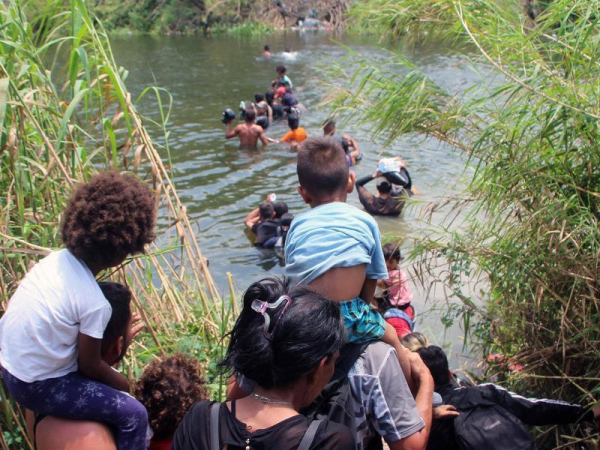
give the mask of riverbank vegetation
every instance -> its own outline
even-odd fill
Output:
[[[358,89],[341,91],[333,104],[340,110],[359,111],[374,133],[391,143],[409,132],[447,144],[465,153],[475,172],[467,190],[448,200],[453,207],[449,222],[460,209],[468,215],[462,226],[417,241],[415,252],[421,270],[432,272],[437,262],[453,300],[458,301],[468,335],[488,353],[501,354],[485,375],[507,382],[518,392],[592,405],[600,400],[600,276],[599,265],[600,239],[600,141],[599,66],[598,23],[600,4],[598,0],[560,0],[541,2],[474,0],[369,0],[355,4],[353,21],[394,40],[399,47],[441,41],[452,42],[460,59],[481,74],[481,82],[462,95],[449,91],[401,55],[391,54],[392,62],[403,66],[402,74],[393,73],[362,59],[353,73],[339,69]],[[579,439],[598,444],[598,434],[591,436],[582,431],[549,429],[538,441],[545,447],[574,444]],[[461,279],[482,273],[491,284],[481,305],[462,289]]]
[[[19,0],[0,7],[0,192],[0,314],[24,274],[37,260],[60,246],[59,231],[60,214],[74,185],[87,179],[99,169],[110,168],[135,174],[152,186],[159,198],[160,217],[158,239],[147,254],[136,258],[114,272],[102,276],[126,282],[133,289],[135,309],[140,312],[146,325],[144,335],[131,349],[122,370],[135,380],[150,359],[180,349],[198,357],[205,366],[214,398],[220,397],[223,381],[217,373],[215,365],[223,351],[223,338],[237,312],[237,303],[233,292],[224,300],[219,295],[197,244],[195,224],[191,222],[172,182],[170,171],[161,161],[168,160],[168,146],[160,146],[150,137],[145,126],[152,123],[140,115],[125,84],[127,71],[115,64],[108,41],[101,28],[96,28],[83,0],[49,4],[45,12],[28,21]],[[9,399],[0,385],[1,416],[0,421],[0,449],[33,448],[24,433],[22,413]],[[152,88],[142,95],[155,95],[163,100],[161,113],[164,123],[168,121],[168,95]],[[154,129],[165,130],[160,122]]]
[[[286,4],[269,0],[252,1],[248,0],[96,0],[89,3],[90,12],[98,18],[108,32],[119,33],[185,34],[204,33],[231,33],[243,35],[262,35],[271,33],[275,30],[293,26],[300,20],[310,18],[325,21],[335,29],[341,24],[349,4],[349,0],[308,0]],[[24,7],[29,18],[35,17],[57,4],[61,5],[61,1],[29,0]]]

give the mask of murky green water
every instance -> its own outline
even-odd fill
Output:
[[[211,272],[222,289],[226,290],[226,272],[232,272],[237,289],[244,289],[250,283],[268,274],[283,274],[282,262],[271,252],[254,248],[244,230],[243,217],[271,192],[277,193],[277,198],[287,202],[292,213],[301,212],[305,207],[296,191],[295,154],[283,145],[273,145],[253,151],[239,149],[236,142],[224,140],[224,125],[220,122],[222,109],[229,107],[236,110],[241,100],[250,100],[256,92],[265,92],[275,75],[275,66],[283,61],[294,84],[297,98],[308,107],[308,112],[301,120],[309,135],[322,134],[321,125],[328,115],[326,110],[317,106],[328,89],[322,85],[324,75],[316,69],[342,60],[348,52],[324,34],[302,34],[289,33],[266,38],[206,37],[115,37],[112,43],[117,62],[129,70],[128,89],[139,95],[146,86],[155,85],[165,88],[173,95],[173,108],[169,122],[171,154],[178,188],[191,216],[198,223],[201,248],[210,261]],[[349,125],[337,130],[350,134],[359,142],[365,157],[356,168],[358,177],[373,173],[380,156],[400,155],[407,163],[415,185],[422,193],[416,200],[426,203],[452,193],[464,172],[465,161],[455,150],[435,142],[422,143],[415,137],[405,137],[386,149],[367,132],[367,126]],[[411,58],[435,81],[453,92],[460,93],[476,80],[477,75],[446,50],[432,49],[415,51]],[[411,237],[417,236],[426,226],[418,219],[422,206],[415,206],[405,211],[400,218],[378,218],[382,234],[406,236],[405,248],[411,248]],[[420,314],[420,328],[440,340],[444,333],[438,317],[428,311],[436,297],[443,298],[442,290],[426,294],[414,286],[415,305]],[[385,64],[390,56],[373,40],[335,37],[351,48]],[[264,43],[269,43],[275,54],[287,46],[298,52],[296,61],[284,61],[276,56],[271,61],[259,58]],[[157,102],[149,96],[141,103],[142,112],[156,119]],[[271,126],[267,134],[278,139],[288,130],[285,122]],[[456,326],[446,337],[453,340],[462,333]],[[360,207],[356,193],[352,193],[349,202]]]

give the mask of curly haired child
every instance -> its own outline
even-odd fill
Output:
[[[182,354],[177,354],[163,360],[155,360],[145,369],[135,388],[135,397],[147,408],[150,424],[154,433],[148,450],[168,450],[177,427],[189,409],[197,402],[206,400],[209,396],[205,387],[206,381],[201,375],[201,369],[198,361]]]
[[[0,360],[3,378],[13,398],[23,406],[37,414],[104,422],[115,427],[118,449],[145,449],[147,418],[146,408],[128,394],[129,384],[125,377],[101,359],[102,336],[110,319],[112,310],[95,278],[101,271],[121,265],[129,254],[141,253],[155,237],[156,207],[155,196],[149,188],[132,176],[110,171],[95,175],[89,182],[76,188],[64,212],[61,232],[65,249],[55,251],[40,261],[27,273],[9,302],[8,308],[0,321]]]

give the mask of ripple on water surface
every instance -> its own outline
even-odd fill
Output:
[[[259,57],[263,44],[268,43],[276,53],[287,47],[299,52],[297,60],[285,62],[299,98],[308,108],[308,113],[300,120],[309,135],[322,135],[321,125],[327,117],[327,111],[317,106],[326,89],[320,82],[327,76],[317,71],[317,67],[329,66],[345,57],[347,51],[323,34],[289,34],[243,40],[227,36],[211,37],[115,37],[112,42],[117,61],[129,70],[128,87],[137,96],[145,87],[156,84],[168,90],[174,98],[169,124],[171,154],[178,188],[192,218],[198,222],[200,230],[199,239],[204,255],[210,259],[211,272],[220,286],[226,290],[226,272],[232,272],[237,287],[241,289],[267,274],[282,274],[283,268],[279,255],[252,247],[243,225],[244,216],[271,192],[277,193],[278,199],[288,203],[293,214],[306,208],[296,191],[295,153],[282,144],[254,150],[239,149],[236,142],[224,140],[224,125],[220,122],[222,109],[229,107],[236,111],[241,100],[252,100],[255,93],[265,92],[276,75],[275,66],[283,62],[279,59],[265,60]],[[465,163],[459,154],[446,146],[433,142],[423,143],[414,136],[404,136],[387,149],[369,135],[367,125],[346,125],[337,131],[348,133],[359,142],[365,158],[356,168],[358,177],[373,173],[381,155],[400,155],[408,164],[414,183],[422,193],[417,200],[431,201],[460,189]],[[460,93],[477,80],[477,74],[445,49],[415,50],[409,57],[434,81],[454,93]],[[401,218],[378,218],[383,235],[413,236],[425,226],[417,220],[419,209],[414,207],[404,212]],[[389,64],[389,53],[377,46],[377,42],[343,38],[343,43],[380,64]],[[157,101],[148,93],[139,106],[145,114],[157,119]],[[438,318],[421,314],[421,326],[438,335],[442,334]],[[266,134],[280,139],[288,129],[284,122],[271,127]],[[422,314],[426,310],[425,295],[415,287],[415,305]],[[350,203],[361,207],[354,192],[349,198]],[[449,335],[456,338],[461,332],[456,328]],[[441,292],[428,297],[443,296]]]

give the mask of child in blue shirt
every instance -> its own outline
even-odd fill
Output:
[[[377,223],[370,215],[346,203],[347,194],[353,191],[355,174],[349,171],[344,152],[337,140],[327,137],[307,138],[298,152],[297,171],[300,185],[297,189],[304,200],[312,209],[297,216],[293,221],[287,236],[285,247],[286,274],[299,283],[309,285],[340,305],[350,342],[361,343],[381,339],[395,348],[407,382],[411,385],[412,381],[408,352],[401,344],[393,327],[387,324],[381,315],[369,305],[373,302],[377,280],[389,277],[381,246],[380,235]]]

